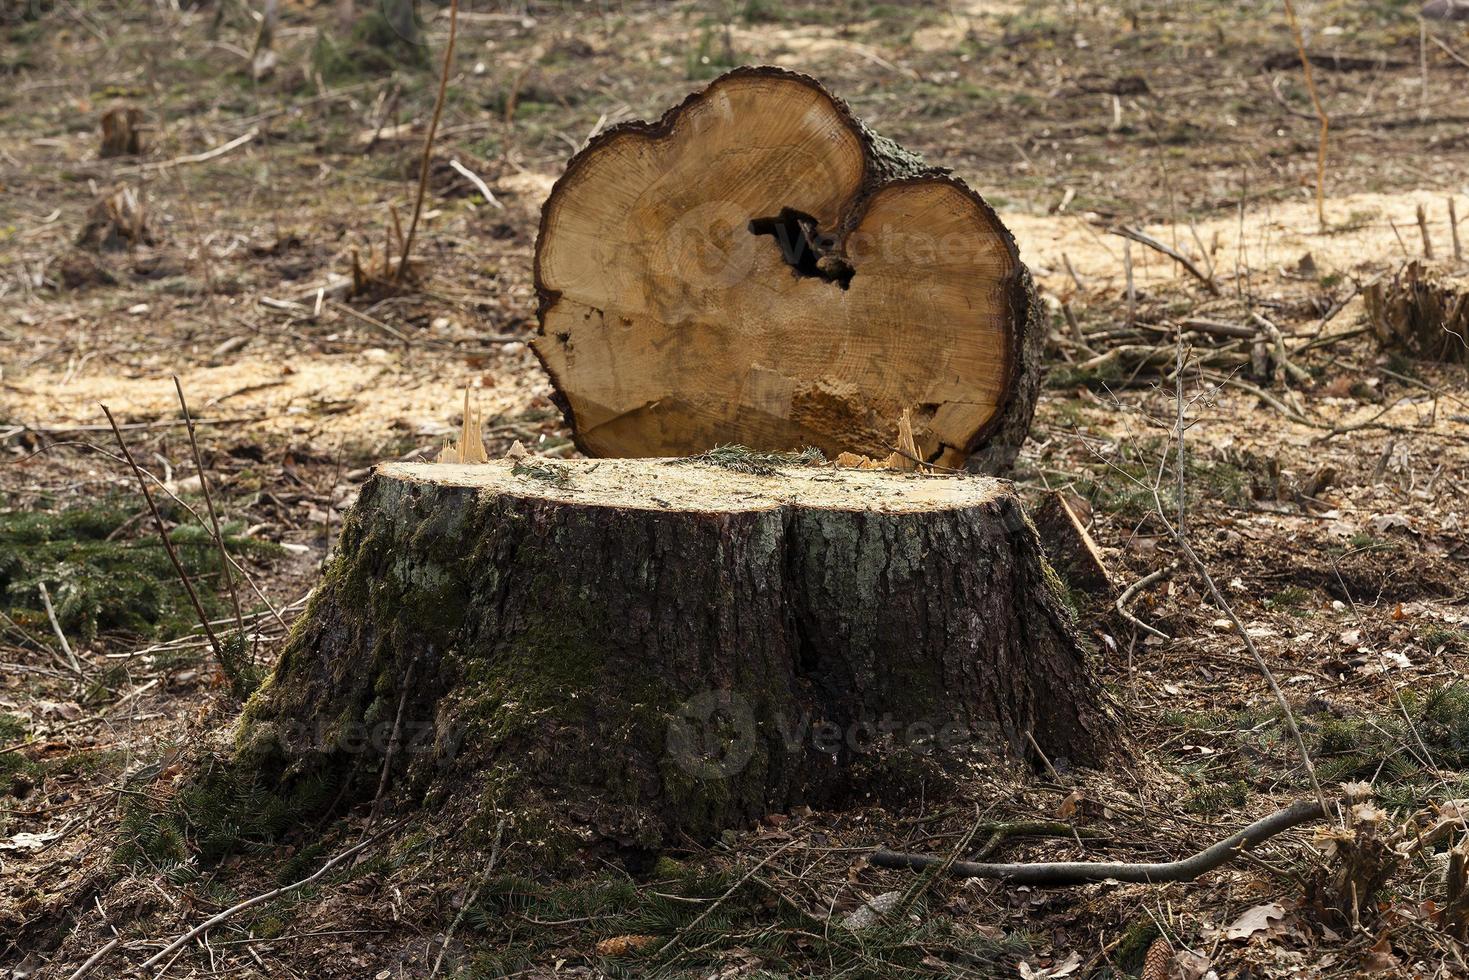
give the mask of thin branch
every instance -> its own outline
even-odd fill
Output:
[[[56,448],[74,446],[96,453],[115,462],[125,464],[127,460],[85,440],[67,440],[53,442],[24,456],[12,460],[0,461],[0,465],[17,464]],[[229,562],[234,569],[248,584],[262,603],[284,630],[291,627],[249,573],[233,556],[229,556]],[[202,527],[206,527],[204,519],[191,504],[179,497],[166,483],[144,469],[143,475],[165,493],[180,507],[191,515]],[[127,429],[133,426],[123,425],[117,428]],[[202,424],[203,420],[196,420],[196,424]]]
[[[1139,230],[1123,225],[1113,229],[1112,233],[1129,240],[1135,241],[1159,252],[1172,259],[1203,284],[1212,295],[1219,295],[1220,291],[1212,278],[1199,269],[1193,261],[1179,251]]]
[[[1325,166],[1330,122],[1319,97],[1314,81],[1311,60],[1307,54],[1302,31],[1291,0],[1283,0],[1292,34],[1303,69],[1308,91],[1320,124],[1320,130],[1317,160],[1317,177],[1316,198],[1319,227],[1324,231],[1327,226],[1324,210],[1324,194]]]
[[[503,834],[506,824],[506,818],[502,817],[499,821],[489,857],[474,892],[467,898],[446,932],[439,951],[429,975],[429,980],[433,980],[438,974],[455,932],[470,908],[478,899],[479,895],[498,861]]]
[[[1330,810],[1307,746],[1298,726],[1293,712],[1274,674],[1234,609],[1221,592],[1206,565],[1191,546],[1184,525],[1184,481],[1180,476],[1177,503],[1180,523],[1176,525],[1169,519],[1157,483],[1151,488],[1156,515],[1206,586],[1216,606],[1225,613],[1268,684],[1283,715],[1287,729],[1295,742],[1323,814],[1329,814]],[[1176,409],[1176,428],[1175,437],[1178,469],[1184,471],[1186,430],[1186,413],[1183,389],[1184,380],[1181,373],[1174,385]]]
[[[1145,576],[1126,588],[1118,597],[1114,605],[1115,611],[1125,620],[1143,632],[1163,640],[1171,640],[1170,636],[1142,621],[1128,610],[1127,603],[1141,590],[1170,574],[1174,567],[1170,565],[1159,569]]]
[[[237,587],[230,569],[230,563],[219,520],[213,504],[209,483],[197,442],[193,423],[178,376],[174,374],[173,378],[187,429],[192,453],[212,527],[212,533],[221,558],[221,570],[232,600],[238,634],[243,638],[245,631],[242,610]]]
[[[441,77],[433,114],[424,141],[416,200],[405,243],[402,249],[395,278],[400,284],[405,276],[424,201],[430,166],[432,147],[443,109],[457,31],[459,0],[451,0],[449,33],[443,58]]]
[[[90,956],[75,972],[71,974],[68,980],[80,980],[84,977],[110,952],[120,944],[120,939],[115,937]]]
[[[191,580],[178,557],[161,516],[150,492],[143,472],[136,462],[126,444],[123,436],[107,406],[100,405],[110,424],[123,455],[132,469],[153,518],[162,543],[169,558],[182,582],[219,663],[225,666],[225,656]]]
[[[39,591],[48,619],[73,671],[79,676],[84,676],[80,663],[63,632],[60,625],[52,604],[47,587],[44,582],[39,582]]]
[[[948,865],[947,872],[955,877],[1000,879],[1010,884],[1044,887],[1063,887],[1107,880],[1134,883],[1188,882],[1236,858],[1247,850],[1287,830],[1309,821],[1326,817],[1329,812],[1321,802],[1305,801],[1276,812],[1187,858],[1171,862],[1151,863],[1095,862],[1063,862],[1004,864],[987,864],[968,862],[948,862],[948,858],[897,852],[881,849],[871,856],[871,864],[881,868],[921,870]]]

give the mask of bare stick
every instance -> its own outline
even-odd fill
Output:
[[[425,137],[415,204],[406,239],[400,257],[395,280],[401,283],[405,275],[422,210],[430,166],[432,147],[443,109],[457,31],[459,0],[451,0],[449,34],[444,52],[441,78],[431,122]]]
[[[1454,198],[1450,196],[1447,201],[1452,243],[1453,255],[1455,262],[1463,262],[1463,257]]]
[[[1163,525],[1205,584],[1216,606],[1225,613],[1268,684],[1281,711],[1288,731],[1296,744],[1313,788],[1322,814],[1327,816],[1331,812],[1304,739],[1299,729],[1293,712],[1274,674],[1232,606],[1224,597],[1205,564],[1192,547],[1182,524],[1175,525],[1168,517],[1156,482],[1151,489],[1156,513]],[[1186,430],[1186,409],[1183,391],[1183,379],[1181,371],[1175,383],[1177,464],[1181,471],[1184,467],[1184,453]],[[1178,485],[1180,522],[1184,511],[1184,483],[1181,477]]]
[[[1422,239],[1423,249],[1423,257],[1428,260],[1433,260],[1434,254],[1428,225],[1425,206],[1419,203],[1416,209],[1416,217]]]
[[[123,455],[133,471],[153,518],[162,543],[168,556],[183,584],[217,659],[221,666],[225,666],[225,656],[221,646],[210,625],[210,621],[194,588],[193,584],[178,557],[158,509],[148,488],[147,481],[126,444],[122,434],[107,406],[100,405],[110,424]]]
[[[1325,166],[1329,129],[1329,119],[1321,103],[1314,81],[1311,62],[1306,52],[1302,31],[1291,0],[1283,0],[1293,37],[1302,66],[1308,91],[1320,124],[1320,130],[1317,161],[1317,181],[1316,196],[1319,226],[1324,231],[1327,226],[1324,211],[1324,194]]]
[[[1421,89],[1420,112],[1420,118],[1426,118],[1428,114],[1429,98],[1429,87],[1428,66],[1426,50],[1428,33],[1426,20],[1420,17],[1420,59]]]
[[[786,842],[761,859],[695,919],[681,929],[663,946],[657,952],[661,954],[682,941],[685,935],[690,933],[761,869],[786,850],[796,843],[795,839]]]
[[[1155,571],[1133,583],[1120,594],[1114,605],[1115,611],[1124,619],[1143,632],[1163,640],[1171,640],[1170,636],[1140,620],[1127,609],[1128,602],[1141,590],[1171,573],[1173,566],[1169,565]]]
[[[39,582],[39,592],[50,623],[57,638],[73,670],[81,677],[83,672],[79,662],[61,628],[50,598],[48,590],[44,582]]]
[[[1127,323],[1129,327],[1135,322],[1136,300],[1130,242],[1124,241],[1123,260],[1126,283],[1127,315]]]
[[[161,951],[141,964],[140,969],[147,969],[182,948],[194,939],[239,913],[314,883],[334,867],[363,850],[391,831],[401,827],[404,821],[399,822],[368,838],[324,863],[316,872],[304,879],[245,900],[217,914],[176,939]]]
[[[67,980],[80,980],[88,974],[96,964],[102,960],[109,952],[118,946],[121,940],[115,937],[94,953],[70,976]]]
[[[193,423],[178,376],[174,375],[174,381],[187,429],[192,453],[212,527],[212,534],[220,555],[222,573],[232,600],[238,634],[243,638],[245,631],[241,605],[236,585],[230,569],[230,560],[225,546],[220,524],[212,499],[209,483],[197,442]]]
[[[381,801],[388,784],[392,766],[399,746],[402,719],[407,697],[411,687],[412,677],[417,664],[417,657],[409,663],[403,678],[403,689],[400,696],[389,741],[386,749],[382,772],[369,816],[369,826],[376,822]]]
[[[488,860],[474,892],[461,907],[446,933],[428,978],[433,980],[438,974],[453,936],[469,909],[474,904],[498,861],[503,833],[507,820],[502,817],[497,826],[496,834]]]
[[[1011,884],[1045,887],[1063,887],[1107,880],[1134,883],[1188,882],[1236,858],[1245,851],[1295,826],[1328,816],[1328,811],[1321,802],[1305,801],[1276,812],[1187,858],[1172,862],[1152,863],[1090,862],[1060,862],[1025,864],[989,864],[958,862],[948,863],[947,872],[955,877],[999,879]],[[883,868],[921,870],[944,866],[949,860],[941,857],[895,852],[880,848],[870,859],[872,865]]]
[[[1063,265],[1079,292],[1085,292],[1085,288],[1083,284],[1071,263],[1067,254],[1063,252],[1062,255]]]
[[[175,166],[208,162],[254,140],[260,133],[259,128],[253,128],[244,134],[209,150],[164,161],[148,163],[115,171],[115,176],[142,174]]]
[[[1219,289],[1210,276],[1201,271],[1193,261],[1175,249],[1139,230],[1126,226],[1118,226],[1112,233],[1152,248],[1177,262],[1190,274],[1204,284],[1211,294],[1218,295]],[[1124,258],[1128,254],[1125,249]]]
[[[59,447],[74,446],[99,454],[118,463],[127,463],[126,459],[84,440],[55,441],[28,455],[8,462],[16,463]],[[283,628],[290,628],[279,611],[245,568],[231,556],[229,560],[232,567],[247,583],[260,601]],[[179,506],[188,513],[204,528],[206,522],[195,508],[176,494],[162,481],[150,473],[143,471],[143,476],[150,480]],[[135,425],[118,426],[124,429],[140,427]],[[202,424],[207,420],[196,420],[194,424]],[[88,429],[106,427],[76,427]]]
[[[482,178],[465,166],[457,159],[450,159],[450,166],[467,179],[478,189],[482,196],[488,204],[503,211],[504,206],[495,196]]]

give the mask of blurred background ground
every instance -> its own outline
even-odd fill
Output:
[[[354,255],[369,262],[410,213],[448,11],[422,3],[426,56],[373,63],[351,53],[330,4],[281,3],[273,72],[256,81],[248,64],[259,23],[247,5],[54,2],[6,9],[0,146],[0,812],[0,961],[18,976],[68,976],[116,938],[94,975],[119,976],[212,912],[305,874],[364,836],[365,813],[337,813],[307,834],[262,804],[244,827],[179,792],[227,741],[240,705],[217,672],[97,404],[112,408],[138,461],[192,507],[202,500],[171,377],[187,394],[230,545],[254,582],[243,593],[250,658],[267,670],[371,464],[433,453],[458,423],[461,389],[475,389],[492,455],[517,440],[544,454],[574,453],[528,342],[536,319],[530,264],[540,205],[569,155],[609,124],[655,115],[731,65],[770,62],[816,74],[875,128],[965,178],[999,210],[1046,293],[1052,328],[1049,383],[1016,478],[1035,502],[1046,488],[1074,493],[1119,587],[1175,562],[1147,487],[1169,445],[1174,337],[1187,334],[1192,539],[1287,690],[1326,782],[1372,781],[1390,823],[1469,795],[1468,584],[1469,379],[1463,366],[1377,345],[1360,294],[1433,247],[1442,274],[1455,277],[1448,200],[1469,217],[1469,32],[1395,0],[1326,0],[1298,5],[1320,97],[1331,119],[1323,229],[1314,198],[1318,125],[1283,10],[1274,3],[801,3],[465,3],[418,245],[421,288],[384,298],[346,296]],[[1128,602],[1155,637],[1115,613],[1110,595],[1075,594],[1082,630],[1132,722],[1140,762],[1122,772],[1057,772],[1038,782],[1004,772],[902,811],[785,814],[716,848],[673,848],[651,867],[610,864],[565,881],[436,864],[436,832],[400,830],[340,873],[233,920],[178,954],[168,976],[400,976],[453,975],[1135,976],[1157,935],[1223,976],[1463,975],[1469,968],[1441,927],[1443,860],[1425,852],[1403,862],[1359,921],[1332,929],[1297,907],[1322,856],[1305,830],[1192,885],[1016,889],[989,884],[933,882],[870,931],[841,924],[865,900],[915,884],[862,859],[876,843],[945,853],[976,823],[1043,814],[1087,833],[997,842],[1007,859],[1179,856],[1310,790],[1272,699],[1229,621],[1182,568],[1154,579]],[[135,189],[149,232],[115,251],[77,246],[96,201],[120,186]],[[233,621],[210,543],[182,505],[163,507],[211,615]],[[98,118],[117,101],[142,109],[143,155],[99,158]],[[1161,253],[1110,232],[1132,226],[1191,258],[1207,284]],[[1271,340],[1263,361],[1253,344],[1188,322],[1243,326]],[[44,582],[57,609],[54,629],[38,595]]]

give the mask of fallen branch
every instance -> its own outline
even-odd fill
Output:
[[[1124,238],[1137,242],[1155,250],[1179,263],[1184,269],[1201,282],[1212,295],[1219,296],[1220,292],[1215,282],[1194,264],[1192,260],[1166,244],[1136,229],[1124,225],[1112,229],[1112,233]]]
[[[998,879],[1010,884],[1046,887],[1063,887],[1108,880],[1132,883],[1188,882],[1236,858],[1245,851],[1291,828],[1327,816],[1319,801],[1305,801],[1274,813],[1193,855],[1177,861],[1156,863],[1094,862],[1063,862],[1004,864],[953,862],[947,870],[954,877]],[[947,858],[878,849],[871,858],[871,864],[877,867],[920,871],[946,864]]]
[[[68,980],[80,980],[88,974],[92,969],[99,962],[121,942],[120,938],[115,937],[89,957],[75,972],[71,974]]]
[[[116,172],[117,176],[140,174],[167,169],[174,166],[207,162],[229,152],[254,140],[259,134],[259,128],[254,128],[232,140],[203,152],[174,158],[169,160],[149,163],[122,169]]]
[[[211,524],[211,531],[221,559],[221,571],[232,601],[238,635],[243,640],[245,633],[242,609],[237,588],[231,573],[229,558],[217,513],[214,506],[207,476],[197,442],[193,420],[189,411],[179,377],[174,375],[174,381],[187,431],[192,453]]]
[[[504,210],[504,205],[497,199],[483,179],[461,163],[458,159],[450,159],[450,167],[459,173],[472,183],[479,191],[487,203],[500,210]]]
[[[1314,80],[1311,58],[1306,51],[1303,33],[1291,0],[1283,0],[1291,32],[1302,67],[1309,95],[1320,126],[1318,145],[1316,199],[1319,227],[1324,231],[1327,226],[1324,209],[1324,189],[1327,151],[1330,125],[1329,117],[1323,107]]]
[[[69,440],[51,443],[24,456],[3,461],[3,465],[15,465],[54,449],[69,446],[74,446],[96,453],[121,464],[126,464],[128,460],[84,440]],[[233,556],[229,556],[229,562],[234,569],[250,586],[262,603],[276,619],[283,629],[289,629],[289,625],[249,573]],[[193,506],[184,500],[163,481],[147,471],[135,470],[139,472],[167,495],[175,504],[188,513],[203,527],[207,527],[203,518]],[[121,429],[134,428],[137,426],[121,425]],[[195,420],[195,424],[199,424],[204,420]],[[210,621],[211,626],[216,621]]]
[[[1175,566],[1170,564],[1151,573],[1136,581],[1119,595],[1114,605],[1115,611],[1125,620],[1143,632],[1166,641],[1171,640],[1170,636],[1142,621],[1128,610],[1127,605],[1134,596],[1143,589],[1170,574]]]

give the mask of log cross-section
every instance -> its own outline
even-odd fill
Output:
[[[960,180],[871,131],[815,80],[779,68],[743,68],[721,77],[653,122],[623,123],[594,138],[570,163],[544,205],[534,265],[541,324],[534,348],[552,379],[579,448],[593,457],[682,456],[733,443],[775,452],[813,445],[833,457],[844,450],[882,458],[894,448],[896,420],[911,412],[917,446],[928,462],[996,471],[1010,464],[1028,429],[1036,395],[1040,338],[1033,287],[1011,235],[984,200]]]

